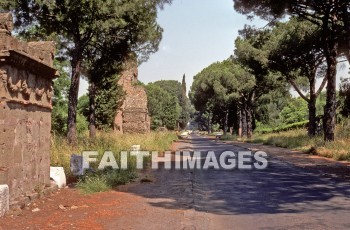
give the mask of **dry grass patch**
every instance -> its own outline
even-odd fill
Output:
[[[263,134],[259,134],[255,135],[252,139],[246,141],[251,142],[260,143],[298,150],[325,157],[332,158],[336,160],[345,160],[350,161],[350,136],[349,127],[342,127],[338,126],[336,130],[336,140],[333,142],[324,142],[322,135],[310,138],[307,134],[307,132],[305,129],[301,129],[282,132],[276,133]]]
[[[75,177],[70,173],[70,158],[72,154],[76,154],[80,155],[82,151],[96,151],[100,154],[97,158],[99,162],[105,151],[112,151],[118,164],[120,161],[120,151],[131,151],[131,145],[140,145],[141,150],[162,152],[170,149],[172,142],[178,138],[174,132],[152,132],[148,134],[122,134],[106,133],[100,132],[94,140],[91,140],[86,133],[78,138],[78,144],[75,148],[69,145],[65,137],[57,136],[52,136],[51,155],[51,166],[57,166],[64,167],[67,176],[69,181],[74,181]],[[87,178],[78,178],[79,183],[78,187],[82,188],[85,192],[90,193],[96,191],[105,191],[116,185],[121,184],[134,178],[135,172],[136,161],[135,157],[129,157],[128,162],[128,170],[124,171],[120,170],[108,171],[104,173],[98,173],[95,175],[91,175]],[[96,169],[98,165],[96,164],[91,164],[92,167]]]

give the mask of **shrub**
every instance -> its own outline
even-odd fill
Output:
[[[300,121],[302,122],[298,122],[290,124],[279,126],[274,128],[268,127],[260,127],[253,131],[256,133],[264,134],[267,133],[273,133],[286,131],[290,130],[294,130],[304,128],[307,126],[308,122],[309,121]]]

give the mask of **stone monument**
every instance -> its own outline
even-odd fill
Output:
[[[54,42],[35,42],[25,43],[11,36],[11,31],[13,27],[12,16],[8,13],[0,13],[0,160],[0,184],[8,185],[9,189],[10,205],[14,204],[20,200],[28,200],[31,195],[40,191],[43,191],[50,186],[50,143],[51,119],[53,88],[53,79],[57,76],[57,72],[53,67],[54,49]]]
[[[118,84],[121,85],[126,94],[123,104],[117,112],[115,119],[114,130],[118,133],[150,133],[150,118],[148,114],[147,101],[147,95],[145,90],[143,86],[138,85],[138,67],[136,59],[133,54],[129,56],[123,65],[123,70],[119,79]]]

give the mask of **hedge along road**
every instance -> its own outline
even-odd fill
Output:
[[[81,229],[88,227],[92,229],[350,229],[350,183],[341,179],[324,177],[317,173],[297,167],[270,155],[268,159],[268,168],[261,170],[217,170],[213,169],[203,170],[163,170],[144,170],[144,176],[153,181],[149,183],[134,183],[119,187],[114,191],[91,195],[82,198],[76,191],[68,189],[57,194],[51,198],[56,205],[39,205],[40,213],[24,212],[23,215],[13,218],[7,217],[0,221],[0,226],[10,227],[15,226],[21,227],[28,226],[36,230],[45,227],[67,227]],[[174,145],[172,149],[181,151],[188,150],[202,151],[203,155],[209,151],[214,151],[219,158],[220,153],[228,150],[236,153],[248,150],[238,145],[228,144],[202,137],[192,135],[189,140],[178,141]],[[75,203],[77,208],[57,211],[57,204],[67,199]]]

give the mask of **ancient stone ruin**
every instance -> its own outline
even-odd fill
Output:
[[[11,32],[13,25],[11,14],[1,12],[0,17],[0,185],[8,185],[10,200],[10,205],[14,205],[18,203],[28,202],[38,194],[50,186],[50,145],[51,117],[53,90],[53,84],[52,80],[56,77],[56,71],[53,67],[54,45],[52,42],[35,42],[25,43],[11,36]]]
[[[150,132],[150,118],[148,115],[147,101],[147,97],[145,89],[141,86],[137,85],[138,81],[138,67],[137,62],[133,55],[129,55],[131,56],[124,62],[123,66],[123,70],[119,79],[118,84],[122,86],[126,94],[123,104],[117,114],[115,118],[115,123],[114,128],[116,132],[121,133],[146,133]]]

